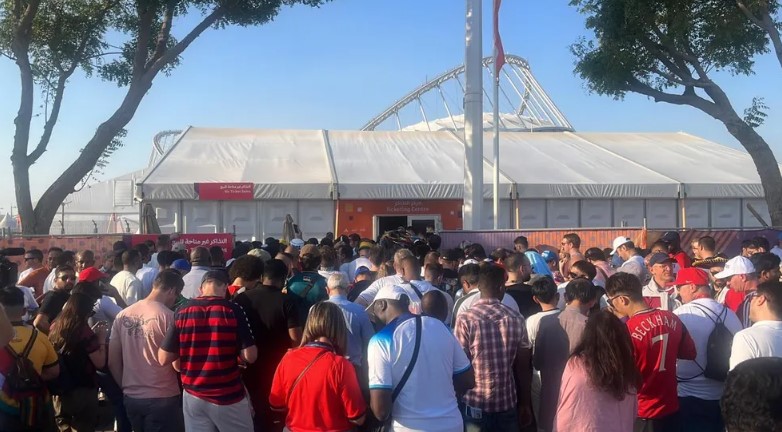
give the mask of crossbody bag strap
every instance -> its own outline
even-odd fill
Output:
[[[419,355],[422,333],[422,320],[421,316],[415,316],[416,326],[416,331],[415,346],[411,360],[402,377],[399,383],[394,390],[392,394],[392,403],[395,401],[408,380],[417,361]]]
[[[423,295],[421,291],[414,285],[412,281],[411,280],[410,285],[411,287],[422,302],[423,299]]]
[[[286,400],[286,406],[289,406],[289,402],[293,392],[305,374],[314,364],[318,360],[328,352],[326,350],[322,350],[319,354],[317,354],[313,360],[302,370],[292,385],[288,392]]]

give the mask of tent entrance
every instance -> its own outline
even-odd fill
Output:
[[[386,216],[382,215],[377,215],[373,217],[373,227],[374,237],[376,238],[388,231],[395,230],[401,227],[406,228],[410,226],[417,235],[422,236],[428,232],[434,232],[441,229],[442,222],[440,215],[390,215]]]

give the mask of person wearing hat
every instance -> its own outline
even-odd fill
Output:
[[[183,278],[185,286],[182,292],[183,296],[189,299],[201,296],[199,291],[203,277],[210,270],[211,262],[211,256],[208,249],[204,247],[198,247],[193,249],[190,256],[191,269]]]
[[[661,240],[666,242],[669,246],[668,252],[670,257],[677,263],[680,269],[691,267],[692,263],[691,259],[681,248],[681,239],[679,233],[674,231],[665,232],[661,237]]]
[[[241,379],[240,362],[254,363],[258,354],[248,320],[242,307],[225,299],[229,278],[224,270],[210,270],[203,274],[198,295],[177,311],[157,354],[158,360],[161,366],[169,365],[178,359],[183,389],[183,412],[186,431],[200,430],[253,431],[253,422],[250,405]],[[203,355],[202,341],[210,341],[210,356]]]
[[[455,296],[456,291],[460,289],[458,270],[461,258],[463,257],[463,253],[458,249],[447,249],[439,256],[439,263],[443,269],[442,283],[446,290],[451,296]]]
[[[682,306],[673,311],[684,324],[695,344],[697,357],[693,360],[677,360],[678,391],[682,430],[723,432],[725,428],[720,412],[719,401],[723,392],[723,382],[704,377],[704,369],[707,365],[707,356],[709,339],[715,328],[717,322],[721,322],[733,335],[743,328],[735,313],[712,298],[709,273],[702,269],[691,267],[681,269],[672,283],[681,298]]]
[[[621,236],[614,239],[613,244],[612,256],[617,255],[623,262],[616,272],[622,272],[632,274],[639,278],[642,283],[645,283],[648,277],[648,272],[643,257],[639,255],[632,240],[623,236]]]
[[[750,306],[752,299],[755,295],[759,281],[755,267],[749,259],[741,256],[738,256],[733,258],[726,263],[723,271],[713,276],[718,279],[728,279],[727,286],[728,291],[725,297],[725,305],[735,312],[741,321],[744,328],[750,327],[752,323],[750,319]]]
[[[676,294],[671,285],[674,279],[673,268],[674,260],[665,253],[655,253],[650,256],[648,268],[651,275],[651,279],[647,285],[643,287],[643,296],[649,307],[672,311],[677,308],[680,304],[675,298]]]
[[[355,276],[355,282],[348,287],[348,301],[354,302],[362,292],[372,284],[375,279],[374,274],[367,266],[361,266],[356,269]]]
[[[371,338],[368,347],[368,359],[370,398],[370,405],[376,418],[383,422],[393,413],[393,430],[416,430],[432,432],[462,431],[463,424],[457,403],[456,394],[463,394],[474,385],[474,377],[471,365],[464,351],[445,325],[436,318],[412,315],[409,311],[409,298],[406,291],[398,285],[386,285],[380,289],[366,310],[385,327]],[[413,360],[414,364],[404,384],[399,383]],[[396,388],[399,397],[391,398]]]

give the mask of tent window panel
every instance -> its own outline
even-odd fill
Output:
[[[669,229],[677,228],[677,200],[647,200],[646,204],[647,224],[648,228],[658,228]]]
[[[741,200],[737,199],[713,199],[711,202],[711,219],[713,228],[735,228],[741,226]]]
[[[642,227],[645,214],[644,200],[620,199],[613,200],[614,224],[615,227]]]
[[[610,227],[612,225],[611,210],[611,200],[591,199],[583,199],[581,202],[581,218],[580,225],[581,227],[600,228]]]
[[[747,204],[751,205],[754,210],[759,214],[766,224],[771,224],[767,203],[761,199],[747,199],[742,203],[743,219],[743,227],[758,228],[763,226],[752,213],[748,208]]]
[[[547,224],[549,228],[577,228],[579,225],[579,204],[578,200],[557,199],[555,200],[547,200]]]
[[[299,211],[300,219],[297,223],[305,237],[313,237],[320,238],[325,237],[325,233],[334,231],[334,201],[326,200],[304,200],[299,202]]]
[[[185,215],[185,228],[186,232],[195,233],[214,233],[218,231],[218,221],[217,202],[186,202],[184,211]]]
[[[686,220],[686,228],[709,228],[710,224],[710,218],[709,203],[707,199],[685,199],[684,201]]]
[[[130,180],[114,180],[113,206],[133,206],[134,189],[133,182]]]
[[[531,229],[546,228],[546,201],[544,200],[523,199],[519,201],[519,207],[520,229]]]

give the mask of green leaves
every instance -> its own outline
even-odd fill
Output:
[[[586,16],[587,27],[594,32],[594,39],[577,41],[570,49],[577,56],[575,72],[587,81],[590,89],[598,93],[617,97],[623,95],[635,81],[654,90],[661,91],[674,87],[705,88],[711,84],[708,74],[713,70],[727,70],[735,74],[751,74],[755,56],[767,52],[768,44],[766,34],[746,18],[733,0],[572,0],[571,4]]]
[[[766,112],[769,108],[765,103],[764,97],[754,97],[751,106],[744,111],[744,120],[751,128],[757,128],[763,124],[768,116]]]

